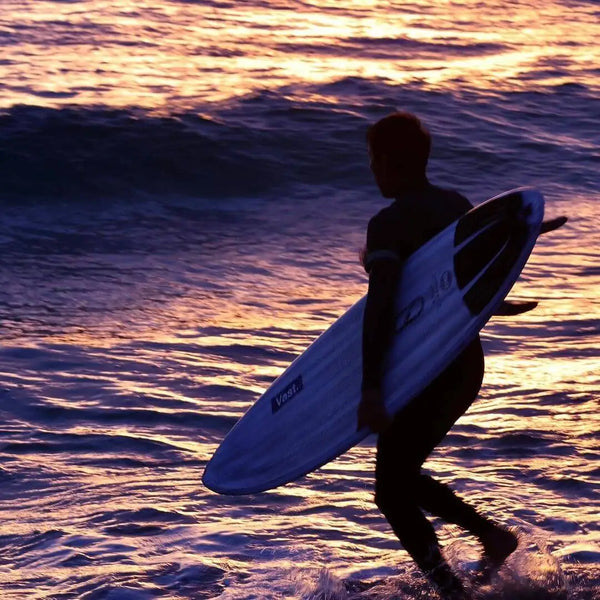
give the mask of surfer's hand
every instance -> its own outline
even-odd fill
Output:
[[[379,433],[385,429],[391,424],[392,420],[390,416],[387,412],[384,405],[381,390],[377,388],[363,389],[361,401],[358,408],[358,418],[357,431],[367,426],[375,433]]]
[[[512,316],[521,314],[529,311],[534,309],[539,304],[535,301],[525,302],[521,302],[507,301],[505,300],[495,312],[494,314],[498,316]]]

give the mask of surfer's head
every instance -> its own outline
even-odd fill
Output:
[[[431,146],[431,138],[429,133],[416,116],[407,112],[396,112],[381,119],[369,128],[367,134],[367,139],[372,170],[380,190],[385,197],[395,197],[404,189],[422,183],[425,179],[426,169]]]

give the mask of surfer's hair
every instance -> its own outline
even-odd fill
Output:
[[[395,162],[420,170],[425,171],[431,148],[431,137],[429,132],[414,114],[400,110],[383,118],[370,127],[367,132],[367,141],[374,157],[379,158],[385,154]]]

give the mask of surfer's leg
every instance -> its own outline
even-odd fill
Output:
[[[492,522],[478,513],[475,509],[460,498],[446,485],[435,480],[430,476],[420,472],[416,488],[418,504],[427,511],[441,518],[445,521],[459,525],[477,536],[482,535],[494,526]]]
[[[377,450],[376,475],[376,502],[405,549],[446,598],[462,598],[464,593],[463,586],[444,559],[441,553],[435,530],[420,508],[422,494],[419,490],[421,465],[445,436],[456,420],[466,411],[478,393],[483,373],[483,354],[477,337],[447,370],[435,379],[422,394],[408,405],[394,420],[393,424],[379,436]]]
[[[379,436],[377,451],[376,476],[376,503],[385,516],[403,546],[445,598],[465,598],[463,586],[444,559],[433,527],[420,509],[423,493],[419,489],[421,478],[421,466],[432,451],[441,441],[457,419],[466,411],[478,393],[483,373],[483,356],[479,340],[475,339],[458,359],[396,417],[392,426]]]
[[[430,549],[438,546],[438,541],[433,527],[418,506],[411,490],[415,487],[416,481],[402,477],[403,490],[398,489],[397,481],[393,481],[381,476],[381,453],[378,452],[378,474],[376,482],[375,502],[388,521],[404,548],[423,570],[428,570],[436,565]]]
[[[483,545],[485,557],[490,566],[498,566],[516,549],[518,542],[517,536],[488,518],[478,513],[475,509],[460,498],[446,485],[435,480],[428,475],[421,473],[418,479],[417,490],[418,504],[427,511],[439,517],[448,522],[456,524],[465,529],[477,537]]]
[[[406,438],[395,435],[392,425],[392,431],[387,431],[379,437],[376,470],[376,503],[388,521],[403,547],[410,555],[418,566],[446,599],[462,600],[466,598],[462,583],[452,571],[442,556],[435,530],[418,506],[416,493],[418,486],[420,465],[416,464],[408,465],[406,461],[406,449],[404,443]],[[404,455],[405,461],[398,461]]]
[[[442,440],[453,425],[475,400],[482,382],[484,366],[483,354],[479,343],[475,340],[451,366],[428,387],[419,399],[419,405],[423,413],[413,415],[411,428],[427,432],[420,440],[421,456],[429,453]],[[460,498],[447,486],[424,474],[420,474],[416,488],[417,502],[420,507],[448,522],[457,524],[475,535],[483,545],[485,562],[498,566],[517,548],[517,537],[511,532],[478,513],[475,509]]]
[[[442,556],[434,528],[415,503],[408,500],[406,492],[400,496],[386,494],[380,485],[376,497],[376,503],[388,521],[403,547],[410,555],[417,565],[440,592],[443,598],[460,600],[465,598],[463,585]]]

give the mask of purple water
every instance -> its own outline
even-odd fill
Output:
[[[548,216],[569,215],[568,225],[540,239],[511,297],[540,300],[538,309],[519,317],[493,319],[482,332],[488,362],[481,396],[427,463],[427,469],[487,513],[520,532],[521,546],[491,585],[473,592],[479,599],[596,599],[600,595],[599,294],[600,88],[598,84],[598,7],[594,2],[493,3],[429,2],[209,2],[88,0],[80,2],[3,2],[0,8],[0,174],[0,511],[0,597],[10,599],[140,599],[153,598],[350,600],[434,597],[372,503],[374,438],[299,481],[261,495],[232,498],[212,494],[200,484],[204,465],[226,432],[287,364],[366,291],[366,279],[357,259],[369,217],[385,204],[371,181],[363,138],[368,124],[398,107],[418,112],[434,134],[431,181],[462,191],[475,203],[515,186],[532,185],[546,194]],[[436,522],[448,559],[469,581],[480,550],[461,530]]]

